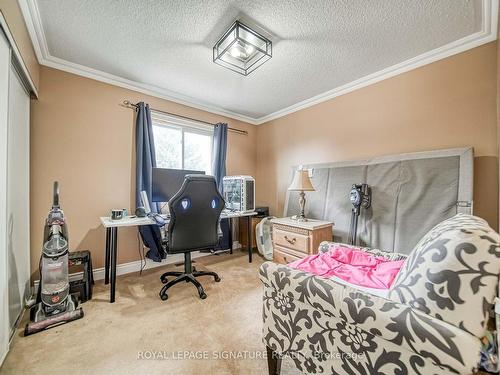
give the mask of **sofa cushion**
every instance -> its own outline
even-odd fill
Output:
[[[500,272],[500,236],[482,219],[471,215],[459,214],[442,222],[429,231],[419,242],[412,251],[397,277],[389,295],[390,299],[407,304],[426,313],[463,329],[478,337],[484,334],[490,310],[497,292],[498,280]]]

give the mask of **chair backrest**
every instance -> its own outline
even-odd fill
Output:
[[[224,206],[224,201],[217,188],[215,180],[213,176],[200,175],[186,175],[185,179],[180,189],[169,201],[170,214],[171,216],[168,228],[169,238],[168,253],[182,253],[196,250],[212,248],[218,244],[218,227],[220,216]]]

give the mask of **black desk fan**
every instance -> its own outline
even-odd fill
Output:
[[[349,196],[350,201],[353,205],[352,210],[349,233],[348,242],[351,245],[356,245],[357,235],[357,229],[359,216],[362,208],[367,209],[371,206],[371,188],[366,184],[353,184]]]

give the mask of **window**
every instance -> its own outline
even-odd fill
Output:
[[[157,167],[164,168],[185,169],[203,171],[208,174],[212,174],[211,170],[212,158],[212,145],[213,129],[209,126],[201,125],[195,122],[152,111],[153,132],[155,141],[155,147]]]

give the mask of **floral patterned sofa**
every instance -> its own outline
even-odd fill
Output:
[[[500,236],[481,219],[470,215],[460,214],[437,225],[423,237],[411,252],[393,284],[387,299],[368,293],[356,288],[339,284],[334,281],[270,262],[264,263],[260,269],[260,278],[264,285],[263,306],[263,340],[268,349],[269,374],[278,373],[282,356],[291,358],[298,369],[305,373],[348,374],[471,374],[478,367],[481,339],[485,333],[497,292],[500,270]],[[402,255],[365,249],[377,255],[393,259]]]

